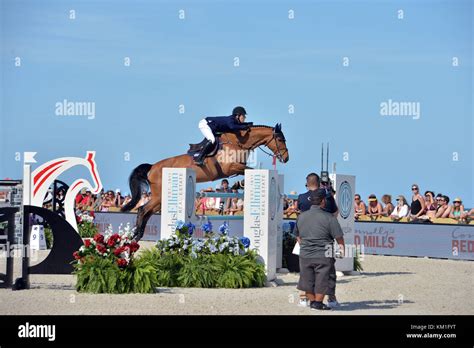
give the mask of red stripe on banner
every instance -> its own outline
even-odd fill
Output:
[[[57,165],[67,161],[68,160],[61,160],[63,161],[58,161],[53,163],[45,168],[34,177],[34,184],[38,183],[37,182],[45,173],[46,172],[53,167]]]
[[[75,189],[77,186],[83,183],[83,181],[79,181],[78,183],[73,186],[71,190]]]
[[[58,166],[58,167],[50,171],[40,182],[35,188],[33,193],[33,197],[36,194],[39,189],[44,183],[54,172],[60,168],[62,167],[60,166]]]
[[[93,175],[97,188],[99,187],[99,182],[95,169],[95,167],[93,159],[93,155],[91,152],[88,156],[87,160],[90,164],[91,166],[91,170],[93,174]]]

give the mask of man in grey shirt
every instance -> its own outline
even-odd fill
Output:
[[[330,308],[323,303],[324,296],[328,292],[331,272],[335,272],[335,260],[334,241],[335,239],[340,247],[342,255],[344,251],[344,242],[342,230],[336,218],[331,214],[323,210],[325,206],[326,191],[321,188],[312,192],[310,198],[312,205],[309,210],[300,214],[296,223],[296,233],[300,246],[300,277],[298,289],[306,292],[306,297],[311,302],[310,307],[314,310],[329,310]]]

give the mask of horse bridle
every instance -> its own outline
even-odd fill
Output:
[[[278,135],[276,134],[274,130],[273,129],[273,134],[271,139],[269,141],[262,145],[258,146],[259,149],[266,154],[272,157],[274,156],[281,162],[283,162],[283,157],[288,151],[287,147],[283,152],[281,150],[277,138],[278,140]],[[274,154],[266,151],[260,146],[268,146],[273,139],[275,142],[277,153],[278,154]]]

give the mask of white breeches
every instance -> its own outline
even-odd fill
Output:
[[[199,126],[198,124],[200,130],[206,139],[212,142],[213,144],[215,141],[215,137],[212,131],[208,125],[206,120],[204,119],[203,119],[199,122]]]

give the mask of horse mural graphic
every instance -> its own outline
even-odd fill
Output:
[[[85,179],[77,179],[71,185],[65,196],[64,207],[66,220],[77,232],[78,230],[74,208],[76,194],[85,188],[94,194],[98,194],[102,189],[102,183],[97,169],[97,165],[95,161],[95,151],[87,151],[85,158],[75,157],[67,157],[55,159],[41,165],[31,173],[30,182],[29,197],[24,202],[32,206],[42,207],[44,199],[50,186],[61,174],[75,166],[85,166],[90,172],[94,185]]]
[[[132,196],[132,200],[122,208],[122,211],[128,211],[134,208],[139,201],[143,190],[148,185],[151,190],[151,199],[143,206],[138,209],[137,219],[134,238],[138,241],[142,238],[148,219],[156,212],[161,211],[162,169],[166,167],[177,168],[192,168],[196,173],[196,182],[206,182],[237,175],[242,175],[246,169],[252,169],[247,164],[247,160],[251,151],[262,146],[266,147],[271,151],[271,155],[275,156],[280,162],[285,163],[289,160],[289,154],[280,123],[274,127],[254,125],[247,130],[219,134],[216,149],[211,151],[212,155],[206,158],[203,166],[198,166],[194,163],[192,152],[198,145],[192,145],[188,153],[164,159],[154,164],[145,163],[138,166],[130,173],[129,183]],[[237,154],[243,152],[247,155],[228,156],[223,154]]]

